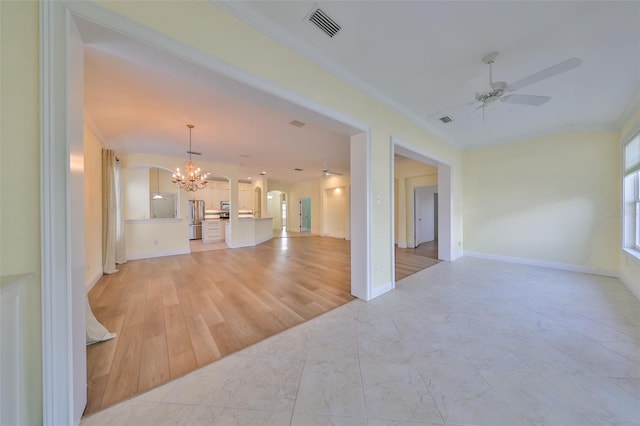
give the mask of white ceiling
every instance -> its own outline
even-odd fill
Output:
[[[186,124],[193,124],[192,150],[203,154],[194,158],[197,164],[206,161],[239,166],[240,179],[254,178],[265,170],[269,179],[286,183],[320,178],[324,168],[344,174],[349,173],[350,136],[357,131],[343,124],[232,80],[197,65],[167,54],[88,21],[78,20],[78,26],[85,45],[85,113],[87,121],[107,147],[115,149],[118,154],[147,153],[188,158],[189,130]],[[289,124],[293,120],[304,122],[304,127],[296,127]],[[214,176],[219,176],[215,170],[206,170]],[[175,166],[182,167],[182,160]]]
[[[407,116],[441,138],[466,150],[566,130],[616,129],[640,103],[640,1],[501,2],[487,1],[341,1],[313,2],[295,1],[216,2],[225,8],[287,46]],[[242,179],[266,170],[268,178],[286,183],[317,178],[323,168],[349,173],[349,136],[358,131],[343,124],[126,37],[94,23],[78,20],[79,29],[86,47],[85,108],[88,121],[106,145],[121,153],[152,153],[187,158],[189,124],[193,124],[193,151],[202,152],[201,160],[239,165]],[[584,63],[578,68],[524,88],[516,93],[552,96],[552,100],[538,108],[497,102],[473,113],[474,107],[448,108],[473,101],[475,93],[488,90],[488,68],[480,59],[492,50],[500,53],[494,65],[494,79],[511,83],[567,59],[578,56]],[[343,27],[336,37],[330,38],[304,19],[316,3]],[[288,124],[294,119],[308,123],[301,129]],[[445,114],[454,120],[446,125],[437,119]]]
[[[449,142],[466,149],[503,143],[563,130],[617,129],[637,105],[640,98],[640,1],[301,1],[271,1],[215,2],[219,5],[275,39],[394,108]],[[488,91],[489,67],[481,62],[482,57],[493,51],[500,52],[494,66],[494,81],[514,82],[572,57],[580,58],[583,62],[580,67],[524,88],[515,93],[552,96],[551,101],[538,107],[497,102],[475,112],[474,107],[450,108],[474,100],[474,93]],[[305,19],[315,5],[319,6],[343,28],[333,39]],[[454,121],[445,125],[437,119],[445,114]]]

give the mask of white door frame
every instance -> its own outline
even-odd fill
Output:
[[[394,183],[395,175],[394,157],[396,153],[415,160],[437,167],[438,171],[438,254],[439,260],[454,261],[453,244],[453,200],[452,167],[451,163],[432,153],[409,144],[395,137],[391,137],[391,151],[390,160],[391,174],[390,178],[391,200],[395,200],[395,187]],[[395,227],[391,225],[392,238],[390,247],[392,288],[395,288],[395,243]],[[390,203],[392,224],[395,223],[394,203]]]
[[[71,175],[69,130],[68,89],[69,67],[67,63],[70,46],[69,25],[74,16],[79,16],[118,31],[130,37],[160,48],[183,59],[193,62],[240,82],[343,123],[361,132],[351,136],[351,163],[353,186],[358,189],[358,197],[352,200],[351,220],[362,228],[352,234],[351,255],[357,254],[351,265],[352,295],[367,300],[371,298],[370,195],[370,127],[366,124],[263,79],[134,22],[91,2],[40,1],[40,101],[41,209],[41,295],[42,317],[43,395],[43,423],[72,425],[78,422],[74,400],[80,393],[85,394],[87,388],[74,384],[73,346],[72,342],[74,322],[85,315],[73,307],[70,285],[72,275],[73,241],[78,239],[78,235],[71,225]],[[354,159],[354,150],[361,156]]]
[[[413,246],[417,248],[421,243],[419,238],[419,231],[422,227],[417,223],[423,219],[418,219],[418,213],[419,205],[418,198],[418,193],[426,188],[435,189],[434,192],[429,191],[428,195],[431,200],[425,200],[428,202],[433,202],[433,206],[435,207],[435,199],[434,195],[437,194],[437,185],[428,185],[424,186],[417,186],[413,188],[413,229],[414,233],[413,242]],[[428,214],[433,215],[434,226],[437,225],[437,212],[432,208]],[[438,231],[434,229],[434,241]],[[425,201],[423,198],[421,201]]]

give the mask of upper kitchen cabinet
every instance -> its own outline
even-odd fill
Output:
[[[239,183],[239,192],[238,196],[239,204],[239,210],[253,210],[253,198],[252,187],[251,183]]]

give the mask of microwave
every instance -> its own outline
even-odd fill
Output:
[[[229,210],[229,201],[221,201],[220,204],[220,210],[227,211]]]

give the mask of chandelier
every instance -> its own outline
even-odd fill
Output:
[[[187,191],[194,192],[205,187],[208,182],[207,178],[208,174],[206,173],[202,173],[192,160],[191,137],[191,132],[195,125],[187,124],[189,131],[189,159],[185,163],[184,175],[178,167],[173,175],[172,182],[176,184],[177,187]]]

